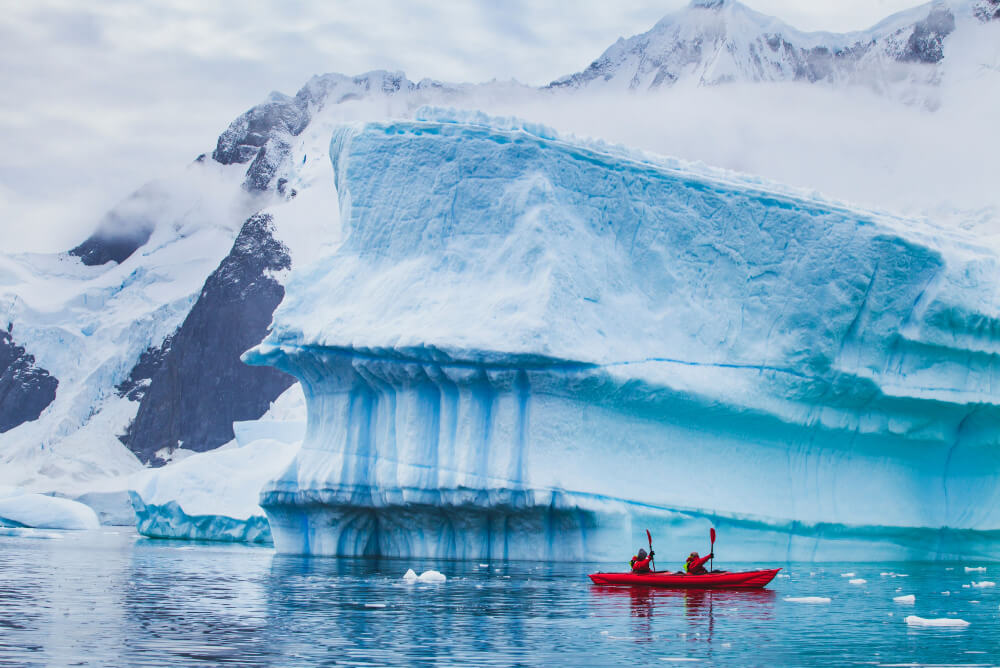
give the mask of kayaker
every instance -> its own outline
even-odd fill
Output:
[[[632,557],[630,563],[633,573],[647,573],[651,572],[650,563],[653,558],[655,553],[651,550],[648,555],[644,549],[640,549],[637,555]]]
[[[708,570],[704,566],[704,564],[714,557],[714,553],[710,553],[704,557],[699,557],[698,552],[692,552],[687,559],[684,568],[685,573],[696,575],[707,574]]]

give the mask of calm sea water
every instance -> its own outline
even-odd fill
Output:
[[[974,580],[1000,580],[1000,567],[990,566],[986,573],[965,573],[963,564],[923,563],[861,564],[785,564],[787,575],[762,592],[705,592],[593,587],[585,576],[598,565],[341,559],[285,557],[263,548],[146,540],[124,530],[93,532],[11,532],[0,537],[0,666],[128,666],[237,664],[255,666],[334,665],[546,665],[655,665],[698,662],[716,665],[996,665],[1000,660],[1000,594],[997,588],[963,588]],[[903,620],[911,614],[927,617],[959,617],[972,623],[964,629],[910,628]],[[444,584],[406,584],[400,577],[409,568],[442,570],[449,578]],[[800,596],[830,596],[830,604],[811,605],[783,600]],[[913,605],[894,603],[893,596],[915,594]],[[715,566],[737,569],[750,564],[728,564],[718,559]],[[847,571],[868,582],[850,585]]]

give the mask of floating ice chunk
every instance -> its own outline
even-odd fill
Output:
[[[386,608],[386,604],[384,603],[365,603],[364,606],[366,608],[370,608],[377,609]]]
[[[786,574],[779,573],[777,576],[779,578],[790,578],[790,575]]]
[[[977,588],[991,588],[996,586],[996,583],[991,581],[982,581],[978,582],[972,581],[972,587]]]
[[[981,602],[977,600],[972,600],[968,602],[971,604],[978,604]]]
[[[809,596],[804,597],[786,597],[782,600],[789,602],[809,604],[827,604],[831,602],[831,598],[827,597]]]
[[[847,573],[842,573],[841,576],[843,578],[854,578],[856,574],[853,572],[849,572]]]
[[[915,603],[915,595],[909,594],[911,595],[906,595],[898,596],[893,598],[894,602],[902,604],[911,604]]]
[[[422,573],[417,578],[411,568],[403,578],[409,581],[414,581],[414,579],[421,582],[443,582],[447,579],[445,575],[435,570],[429,570]],[[409,576],[413,573],[413,577]]]
[[[224,541],[222,542],[272,543],[271,531],[265,512],[259,505],[259,494],[264,482],[286,469],[298,449],[298,444],[290,444],[268,439],[259,439],[237,448],[213,450],[192,455],[179,462],[157,469],[149,469],[134,477],[129,494],[136,517],[137,532],[148,537]]]
[[[941,595],[944,596],[950,596],[951,594],[951,592],[949,591],[948,591],[941,592]]]
[[[965,627],[969,625],[969,622],[956,618],[923,618],[914,615],[906,616],[904,621],[910,626],[933,627]]]
[[[966,567],[968,566],[964,567],[964,571],[967,573],[974,572],[984,572],[987,570],[986,567]]]
[[[849,584],[855,585],[859,585],[866,584],[867,582],[868,581],[862,578],[855,578],[850,580],[849,579]]]
[[[417,581],[418,577],[413,569],[408,569],[404,575],[403,579],[409,582]]]
[[[963,583],[962,588],[970,588],[970,585],[968,584],[964,584]]]
[[[484,568],[488,568],[489,566],[490,565],[485,563],[481,563],[480,562],[479,567]]]
[[[5,527],[78,530],[97,529],[101,525],[96,512],[87,505],[67,499],[53,497],[41,494],[26,492],[20,488],[2,486],[0,490],[0,525]]]

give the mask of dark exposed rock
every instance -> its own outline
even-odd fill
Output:
[[[166,338],[160,346],[148,348],[141,355],[139,360],[130,373],[129,377],[115,388],[119,397],[126,397],[133,401],[141,401],[153,379],[162,367],[172,341],[172,336]]]
[[[94,233],[82,243],[69,251],[69,254],[79,257],[83,263],[89,266],[100,265],[110,262],[121,263],[147,242],[152,234],[155,224],[147,217],[149,211],[158,209],[158,202],[167,202],[171,195],[155,184],[148,184],[138,190],[104,216]]]
[[[0,330],[0,433],[5,432],[23,423],[37,419],[45,408],[55,399],[58,382],[47,370],[36,366],[34,356],[26,352],[25,348],[14,343],[12,332],[12,325],[8,324],[7,330]]]
[[[252,108],[236,119],[219,137],[216,148],[212,155],[213,159],[223,164],[245,163],[255,158],[270,139],[282,135],[298,136],[308,123],[309,119],[308,111],[300,98],[293,98],[273,92],[267,101]]]
[[[993,20],[1000,20],[1000,0],[980,0],[974,7],[974,11],[975,15],[980,21],[985,22]]]
[[[944,56],[943,41],[955,28],[955,17],[948,8],[933,8],[925,19],[916,23],[907,43],[905,51],[901,54],[900,59],[905,62],[918,62],[933,64],[941,61]]]
[[[274,310],[284,296],[283,286],[267,274],[291,268],[287,249],[273,237],[272,217],[258,213],[246,221],[230,252],[204,284],[203,290],[181,327],[160,349],[147,351],[119,391],[141,400],[137,416],[120,439],[145,462],[160,465],[164,462],[156,456],[157,451],[179,447],[205,452],[233,439],[232,421],[258,419],[278,396],[294,382],[293,378],[272,368],[244,366],[239,355],[264,338]]]
[[[414,84],[401,72],[376,71],[352,77],[336,74],[315,76],[293,97],[274,92],[264,103],[254,107],[235,120],[219,138],[212,158],[223,164],[244,164],[250,162],[243,187],[250,192],[268,190],[291,153],[294,138],[303,131],[311,119],[313,110],[331,102],[336,104],[365,97],[373,93],[392,95],[404,90],[414,90],[422,87],[443,89],[443,85],[437,82],[429,81]]]

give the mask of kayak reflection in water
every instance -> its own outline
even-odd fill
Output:
[[[704,557],[699,557],[698,552],[692,552],[687,559],[684,567],[684,571],[689,574],[696,575],[708,574],[708,570],[704,566],[704,564],[714,557],[714,553],[710,553]]]
[[[650,573],[651,571],[650,564],[654,556],[654,551],[650,550],[648,557],[645,550],[640,548],[637,555],[632,557],[630,561],[630,566],[633,573]]]

